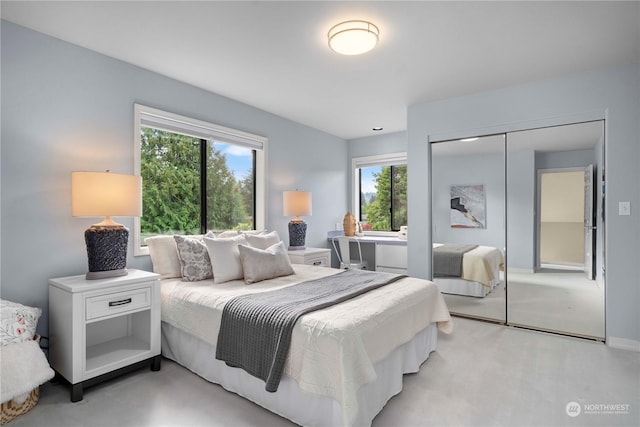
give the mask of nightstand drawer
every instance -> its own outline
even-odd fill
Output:
[[[142,288],[116,293],[86,298],[86,320],[94,319],[115,314],[125,313],[131,311],[151,306],[151,287],[146,287]]]
[[[331,252],[329,249],[321,248],[312,248],[308,247],[303,250],[289,250],[288,253],[290,260],[292,264],[303,264],[315,266],[329,267],[331,264]]]
[[[312,257],[306,258],[304,263],[308,265],[329,267],[329,258],[326,256],[320,256],[318,257]]]

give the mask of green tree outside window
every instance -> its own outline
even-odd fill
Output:
[[[373,172],[376,192],[371,198],[368,203],[361,205],[364,213],[362,220],[366,220],[372,230],[379,231],[391,231],[399,230],[400,226],[407,225],[407,169],[406,165],[400,165],[396,166],[385,166],[381,168],[380,172]],[[361,201],[365,196],[361,194]]]
[[[141,131],[141,174],[143,182],[143,215],[141,219],[141,233],[143,238],[158,234],[198,234],[203,232],[201,197],[203,191],[206,195],[206,229],[215,231],[230,229],[253,229],[254,203],[253,169],[255,162],[255,155],[250,161],[247,178],[237,180],[227,163],[227,156],[217,148],[215,142],[151,128],[143,127]],[[205,170],[202,171],[201,152],[206,156]],[[204,189],[201,179],[203,172],[206,176]]]

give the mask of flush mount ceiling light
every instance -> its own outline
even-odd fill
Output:
[[[338,24],[332,27],[328,33],[328,43],[330,48],[337,53],[345,55],[358,55],[369,51],[375,47],[378,41],[379,33],[378,27],[368,21],[356,20],[350,20]]]

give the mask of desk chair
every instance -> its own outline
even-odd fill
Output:
[[[337,236],[332,238],[332,243],[340,264],[339,269],[368,269],[367,262],[363,261],[361,248],[359,240],[348,236]],[[351,258],[350,251],[350,241],[357,243],[359,258],[355,259]],[[339,245],[335,245],[337,241]]]

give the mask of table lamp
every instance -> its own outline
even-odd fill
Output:
[[[126,265],[129,230],[123,225],[112,220],[111,216],[141,216],[142,211],[141,190],[141,176],[119,174],[107,172],[72,172],[72,215],[78,217],[104,217],[104,221],[94,224],[85,231],[85,239],[87,250],[89,271],[86,275],[86,280],[101,279],[127,275]]]
[[[295,218],[290,221],[288,225],[289,237],[289,250],[305,250],[305,243],[307,224],[299,216],[310,216],[312,212],[311,192],[295,191],[285,191],[283,194],[283,208],[285,216],[294,216]]]

